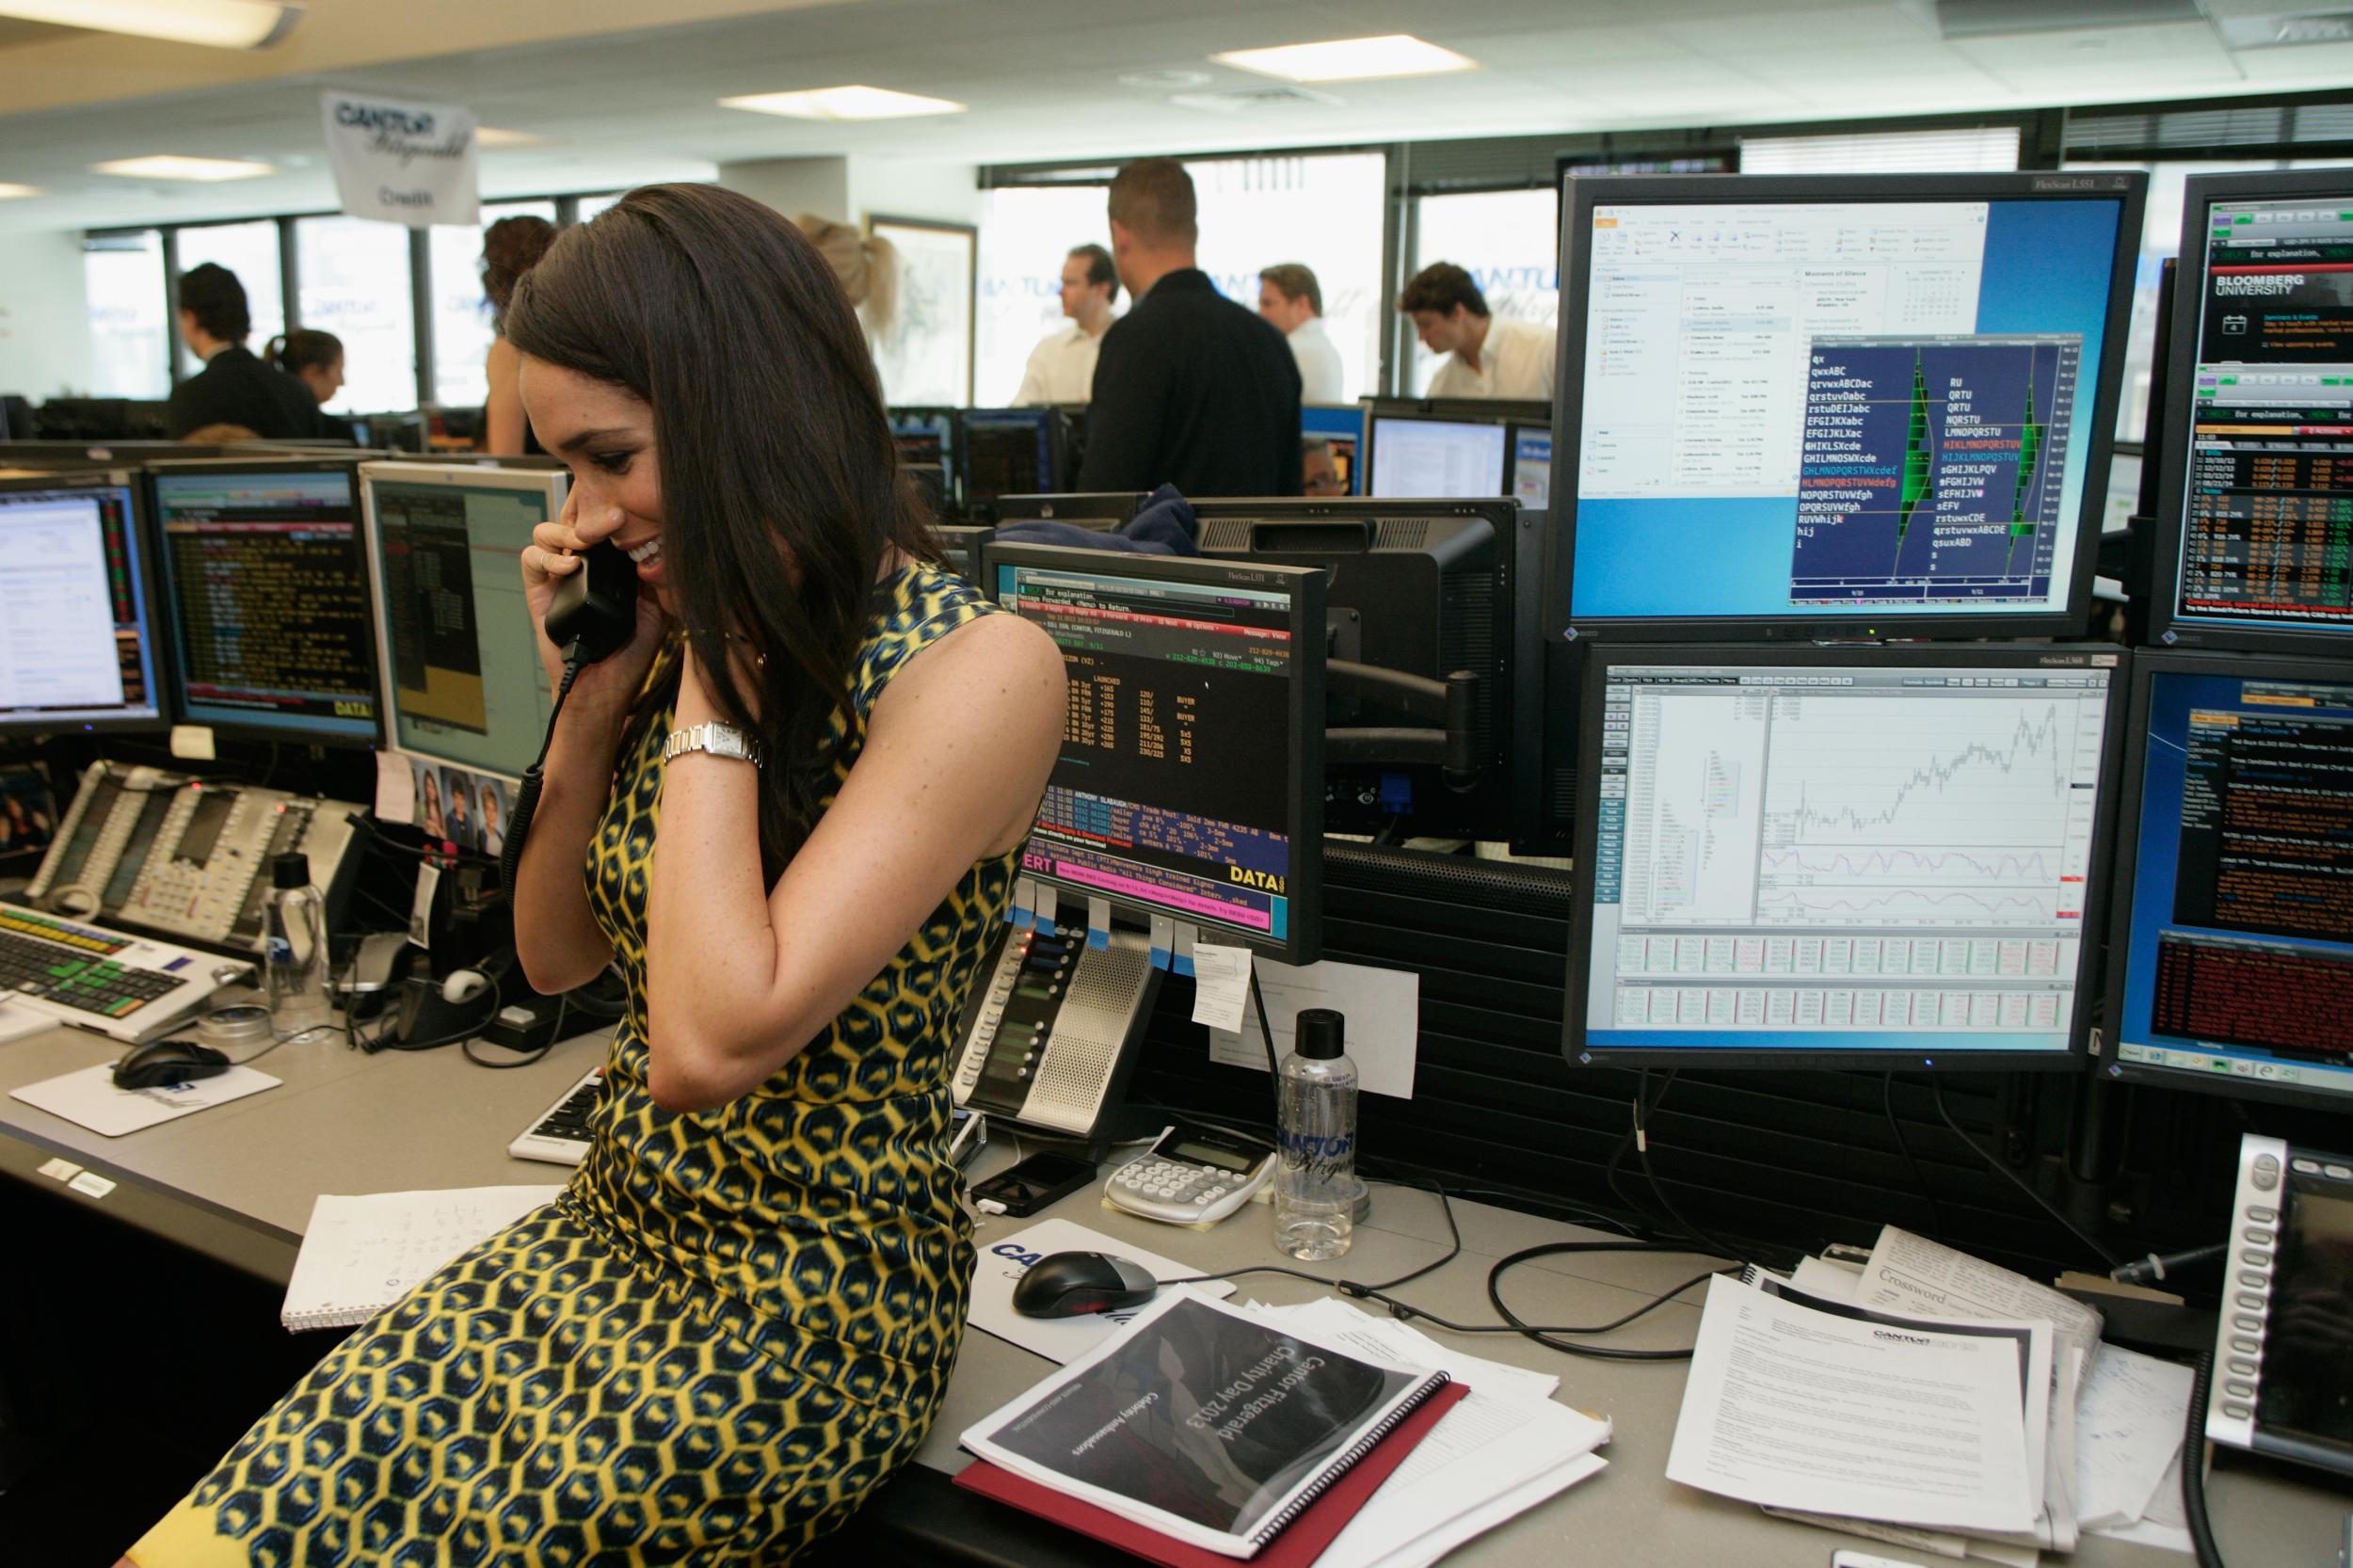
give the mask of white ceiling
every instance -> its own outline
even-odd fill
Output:
[[[609,187],[660,178],[706,177],[724,161],[835,153],[958,164],[1945,112],[2353,87],[2353,44],[2229,51],[2211,21],[1944,41],[1929,0],[1189,0],[1176,15],[1164,0],[816,0],[750,11],[749,0],[673,0],[702,19],[640,31],[582,32],[643,10],[608,0],[472,0],[472,7],[415,0],[407,13],[375,0],[315,0],[312,47],[276,59],[43,30],[14,43],[0,34],[0,89],[38,77],[49,107],[0,116],[0,180],[44,186],[49,196],[0,204],[0,229],[62,229],[331,208],[315,95],[328,85],[470,104],[487,124],[549,137],[553,146],[485,154],[486,196]],[[1483,69],[1461,75],[1317,88],[1334,101],[1218,114],[1172,103],[1174,88],[1122,86],[1122,74],[1197,72],[1210,93],[1276,85],[1208,60],[1213,51],[1398,31],[1412,31],[1477,59]],[[850,82],[950,98],[971,105],[965,116],[851,125],[797,122],[717,108],[718,96]],[[99,160],[164,152],[263,159],[285,173],[218,186],[152,184],[88,173]],[[2205,0],[2209,18],[2291,10],[2297,0]]]

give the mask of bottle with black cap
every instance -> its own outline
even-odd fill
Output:
[[[275,1031],[281,1039],[308,1034],[330,1025],[328,987],[328,952],[322,893],[312,885],[307,856],[299,851],[279,854],[272,862],[273,889],[265,909],[264,971],[266,991]]]
[[[1273,1179],[1275,1243],[1279,1250],[1301,1260],[1321,1261],[1343,1256],[1352,1244],[1354,1205],[1359,1189],[1353,1176],[1358,1070],[1345,1053],[1345,1020],[1340,1012],[1309,1008],[1297,1016],[1293,1049],[1280,1064],[1278,1118],[1279,1157]]]

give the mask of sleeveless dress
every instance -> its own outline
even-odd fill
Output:
[[[648,1091],[645,920],[669,714],[659,713],[624,742],[614,792],[588,852],[589,899],[626,977],[630,1006],[613,1039],[589,1155],[563,1195],[445,1268],[328,1353],[131,1553],[142,1568],[522,1565],[776,1563],[836,1528],[920,1446],[940,1403],[964,1326],[974,1249],[947,1148],[952,1037],[991,923],[1004,916],[1018,852],[975,864],[906,945],[831,1025],[759,1088],[717,1110],[678,1114],[656,1107]],[[824,804],[829,807],[861,745],[873,702],[908,657],[993,607],[968,584],[930,567],[911,567],[876,589],[875,618],[855,659],[853,719]]]

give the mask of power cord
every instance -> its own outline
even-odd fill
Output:
[[[2214,1377],[2214,1352],[2211,1344],[2201,1349],[2195,1368],[2180,1460],[2182,1495],[2186,1528],[2199,1568],[2225,1568],[2209,1519],[2204,1488],[2205,1417]]]
[[[1931,1080],[1933,1100],[1940,1116],[1951,1131],[1981,1160],[2009,1179],[2110,1269],[2121,1267],[2123,1261],[2107,1248],[2078,1226],[2024,1178],[1970,1138],[1958,1125],[1945,1103],[1941,1080]]]
[[[1926,1176],[1925,1169],[1915,1157],[1896,1111],[1894,1099],[1894,1072],[1882,1074],[1882,1108],[1899,1151],[1929,1207],[1935,1240],[1944,1240],[1949,1234],[1940,1201]]]
[[[1632,1140],[1644,1175],[1656,1197],[1679,1235],[1696,1243],[1705,1253],[1726,1257],[1743,1257],[1742,1250],[1725,1245],[1689,1221],[1675,1206],[1659,1180],[1651,1160],[1646,1118],[1659,1109],[1677,1080],[1678,1069],[1668,1069],[1657,1099],[1644,1106],[1650,1069],[1641,1069],[1633,1109]]]
[[[536,758],[520,777],[499,865],[501,888],[511,904],[514,899],[520,861],[544,783],[543,770],[561,712],[584,661],[582,642],[576,639],[562,648],[563,667],[543,740]]]

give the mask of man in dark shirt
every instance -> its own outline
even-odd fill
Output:
[[[1114,264],[1136,303],[1102,338],[1094,378],[1086,455],[1075,486],[1081,491],[1148,491],[1167,482],[1190,497],[1268,497],[1301,493],[1301,376],[1282,333],[1251,311],[1224,297],[1195,264],[1196,203],[1191,176],[1174,160],[1151,159],[1123,167],[1110,186],[1109,212]]]
[[[311,391],[295,377],[269,366],[243,346],[251,326],[246,293],[234,273],[210,262],[193,268],[180,279],[178,326],[188,349],[205,361],[205,370],[177,385],[168,404],[168,428],[175,440],[212,424],[240,426],[262,438],[280,440],[348,435],[347,429],[329,429]]]

